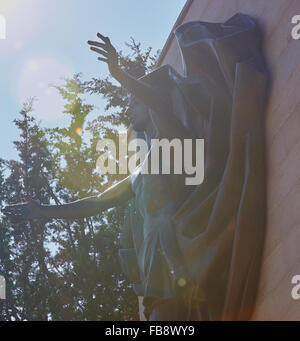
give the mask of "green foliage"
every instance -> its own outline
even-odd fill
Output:
[[[0,273],[5,275],[7,287],[7,299],[0,302],[0,320],[130,320],[137,319],[137,299],[130,285],[122,273],[117,252],[120,247],[120,233],[124,218],[125,202],[123,207],[117,207],[104,212],[96,217],[81,219],[72,222],[58,219],[49,221],[37,220],[13,224],[3,216],[0,220]],[[31,114],[34,102],[33,98],[24,104],[18,119],[14,121],[20,132],[20,137],[14,143],[19,155],[19,160],[0,160],[0,202],[2,207],[9,203],[21,202],[29,198],[35,199],[44,204],[59,204],[99,193],[106,189],[108,185],[122,179],[117,175],[102,177],[95,171],[98,155],[96,145],[99,139],[105,137],[115,137],[119,128],[128,126],[128,121],[124,114],[128,103],[128,95],[126,91],[114,83],[110,78],[82,81],[82,76],[78,74],[71,79],[66,79],[64,86],[56,87],[65,101],[64,115],[70,116],[70,125],[66,128],[45,129],[40,127]],[[132,39],[128,45],[132,51],[131,55],[125,56],[120,52],[121,65],[134,76],[140,77],[154,65],[155,61],[150,48],[143,53],[140,46]],[[86,102],[89,94],[101,94],[106,101],[106,112],[91,122],[86,121],[94,107]]]

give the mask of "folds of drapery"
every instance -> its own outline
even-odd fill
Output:
[[[207,296],[207,300],[212,319],[225,319],[244,320],[250,318],[255,299],[263,241],[265,224],[264,138],[263,129],[263,113],[266,91],[266,84],[264,76],[256,71],[250,62],[237,64],[232,110],[229,151],[224,172],[219,181],[207,182],[197,188],[192,195],[182,206],[173,219],[178,240],[187,265],[195,281],[202,287]]]
[[[173,108],[174,115],[180,119],[185,129],[190,129],[192,136],[203,137],[205,132],[205,178],[203,183],[195,188],[173,217],[174,232],[190,276],[201,294],[200,300],[205,299],[211,320],[246,320],[250,318],[254,306],[264,239],[265,221],[265,173],[264,150],[264,110],[267,96],[268,80],[261,49],[261,36],[255,22],[249,16],[238,14],[223,24],[217,24],[198,22],[186,23],[177,28],[175,33],[182,55],[186,73],[183,77],[167,65],[162,67],[145,76],[144,80],[157,87],[161,87],[161,91],[168,99]],[[142,238],[140,230],[142,222],[132,230],[135,241],[129,253],[135,255]],[[130,257],[129,266],[135,262]],[[133,279],[138,282],[138,275]]]

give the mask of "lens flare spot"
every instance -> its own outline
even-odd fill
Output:
[[[80,136],[81,134],[82,136],[82,131],[83,133],[82,128],[78,127],[76,128],[75,129],[75,133]]]
[[[186,281],[184,278],[179,278],[177,282],[178,286],[183,287],[185,286],[187,282]]]

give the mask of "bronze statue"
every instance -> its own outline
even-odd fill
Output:
[[[111,74],[133,95],[128,112],[133,128],[142,135],[149,144],[152,138],[205,139],[205,181],[199,186],[187,186],[184,181],[184,174],[143,174],[141,165],[137,171],[99,195],[59,206],[41,206],[34,202],[7,206],[4,212],[15,219],[47,217],[72,219],[93,215],[130,199],[130,208],[126,217],[126,230],[129,234],[120,253],[123,268],[135,285],[136,294],[144,296],[145,313],[149,320],[245,320],[250,318],[254,304],[263,243],[265,223],[264,136],[264,108],[266,103],[268,78],[261,47],[262,37],[257,25],[248,15],[238,14],[223,24],[200,22],[189,22],[177,27],[175,33],[182,55],[185,75],[181,76],[169,65],[163,66],[138,80],[130,76],[119,67],[117,54],[108,37],[98,34],[101,41],[89,41],[92,50],[100,54],[99,60],[107,63]]]

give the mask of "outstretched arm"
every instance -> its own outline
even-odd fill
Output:
[[[133,77],[119,67],[118,59],[118,55],[115,48],[111,43],[109,38],[98,33],[97,35],[103,42],[95,41],[88,41],[88,44],[91,45],[91,49],[102,56],[97,59],[105,62],[108,64],[109,70],[112,76],[133,95],[146,106],[152,109],[152,113],[151,117],[158,131],[165,137],[169,135],[178,137],[189,136],[190,138],[191,133],[186,131],[183,125],[172,112],[172,104],[162,95],[158,89],[144,82]]]
[[[159,91],[147,84],[141,81],[136,79],[123,70],[119,66],[118,59],[118,55],[115,48],[111,43],[109,38],[97,33],[98,38],[100,38],[103,42],[95,41],[88,41],[88,44],[91,45],[90,49],[103,56],[98,58],[98,60],[106,62],[108,64],[109,70],[112,76],[133,95],[147,106],[151,108],[153,111],[161,113],[168,113],[170,109],[168,102],[164,100]]]
[[[97,214],[109,208],[117,206],[133,197],[134,194],[131,188],[130,177],[128,177],[111,187],[99,195],[85,198],[71,203],[60,205],[42,205],[41,208],[42,216],[48,218],[58,218],[73,219],[96,215]]]
[[[34,201],[30,201],[26,203],[11,205],[7,206],[3,211],[4,214],[9,217],[15,222],[21,221],[25,219],[42,218],[56,218],[73,219],[86,217],[95,215],[107,209],[118,205],[134,196],[134,192],[132,191],[130,178],[129,176],[115,185],[109,188],[100,195],[86,198],[71,203],[60,205],[40,205]]]

